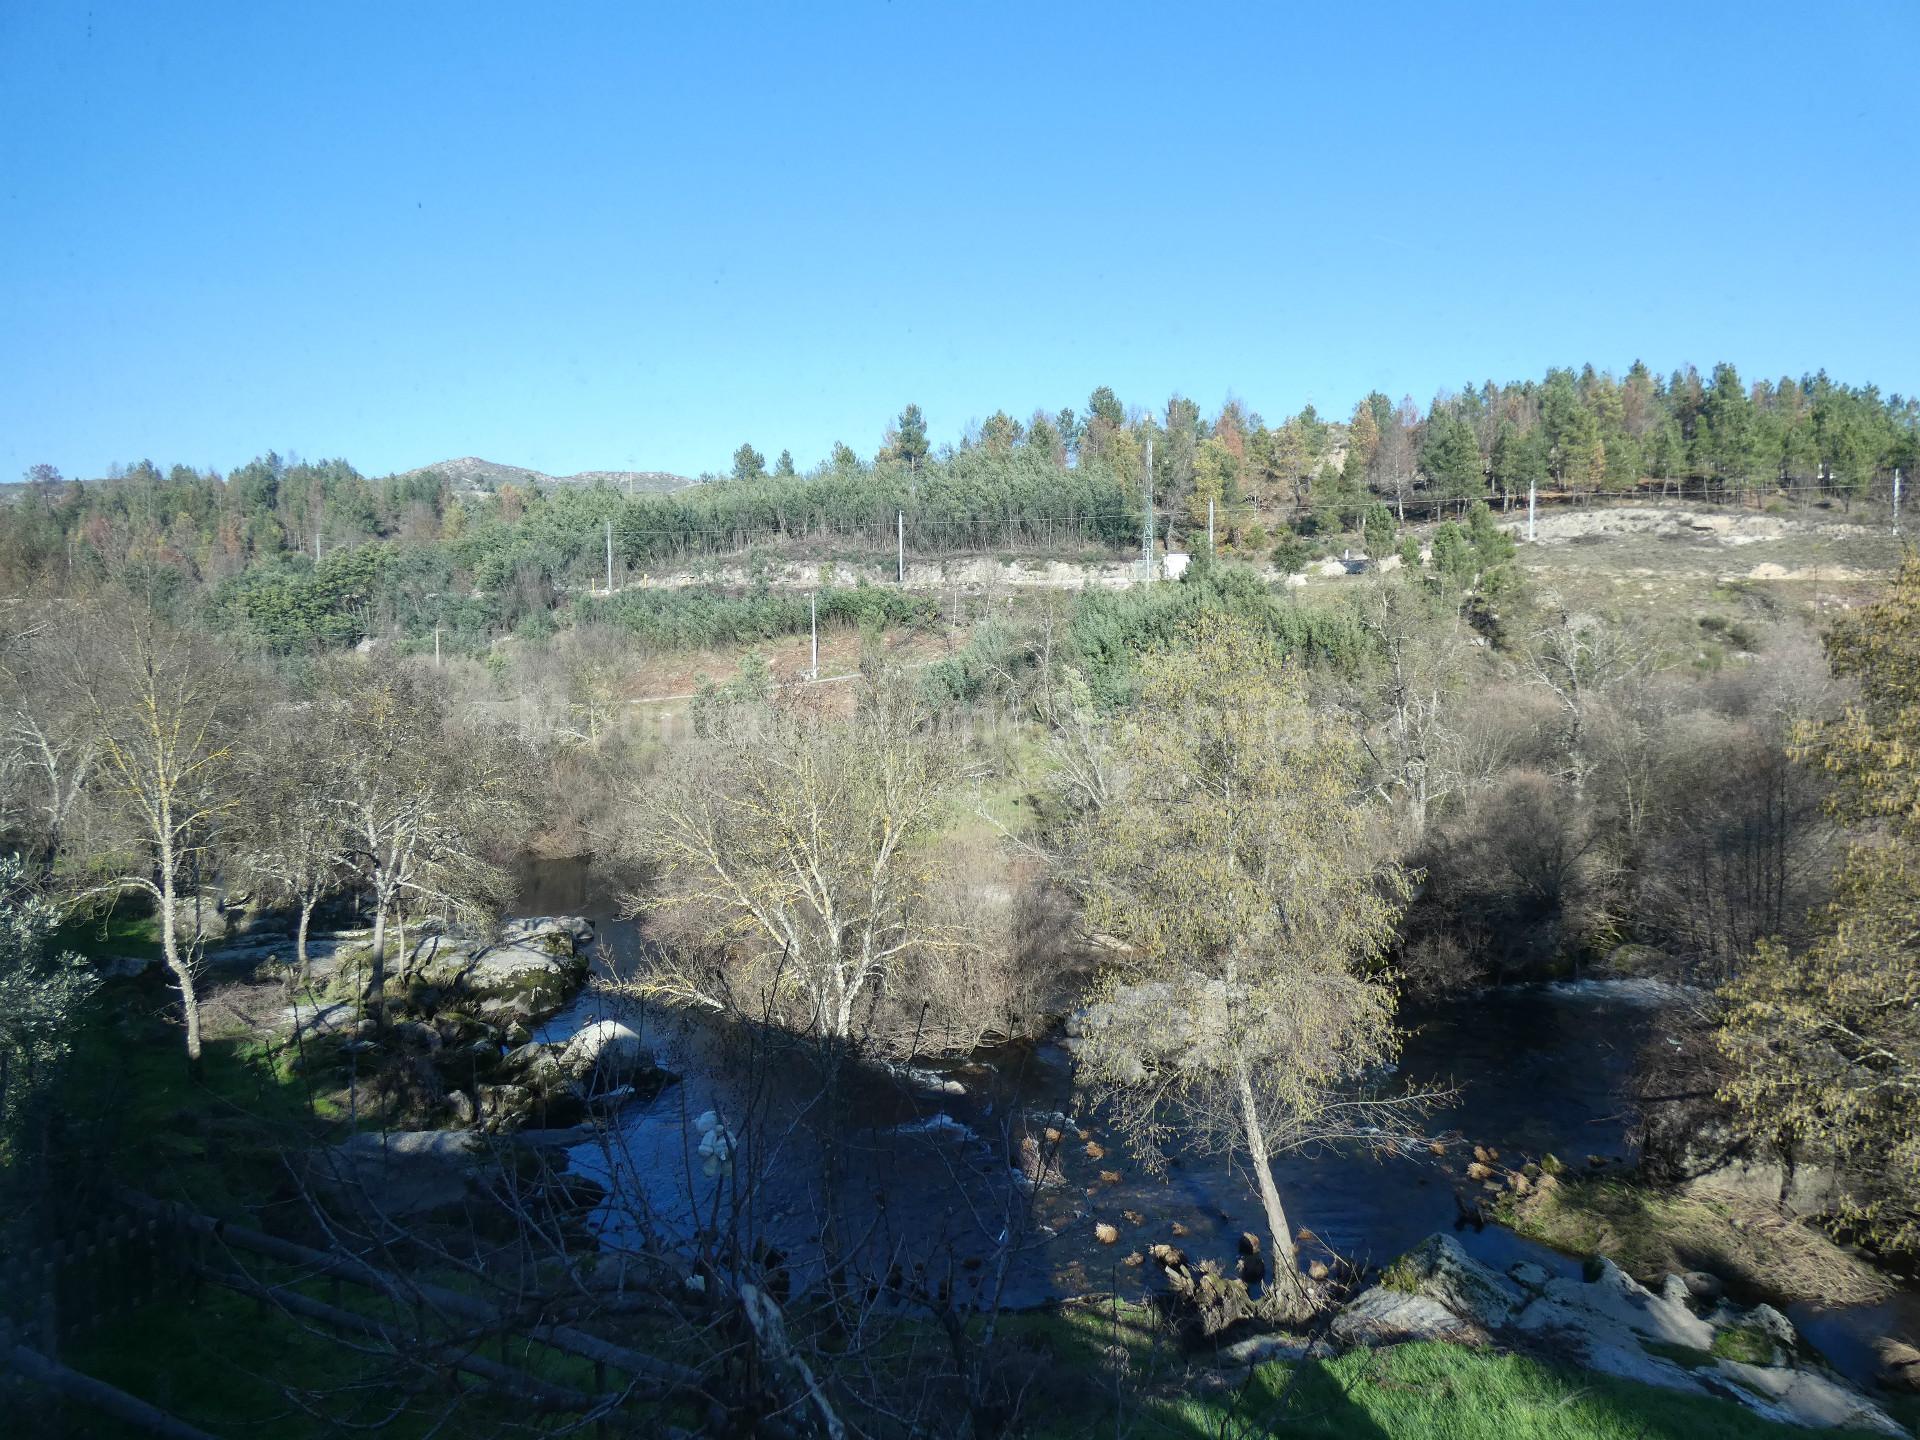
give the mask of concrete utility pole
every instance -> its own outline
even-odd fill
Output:
[[[897,511],[897,583],[904,587],[904,511]]]
[[[437,669],[441,664],[441,626],[437,623],[434,630],[434,642],[435,664]]]
[[[811,665],[808,674],[808,679],[817,679],[819,675],[817,617],[817,591],[810,594]]]
[[[1528,543],[1533,543],[1535,536],[1535,518],[1537,498],[1536,482],[1529,481],[1527,537]]]
[[[614,590],[613,565],[613,540],[611,519],[606,520],[605,541],[607,588],[608,595],[611,596]]]
[[[1895,468],[1893,472],[1892,493],[1892,521],[1893,529],[1897,533],[1900,527],[1900,514],[1902,483],[1902,476],[1900,468]]]
[[[1209,498],[1208,505],[1207,536],[1209,557],[1213,555],[1215,544],[1214,531],[1215,501]]]

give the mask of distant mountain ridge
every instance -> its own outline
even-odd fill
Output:
[[[697,483],[693,478],[669,472],[600,470],[587,471],[565,476],[555,476],[531,469],[468,456],[417,467],[404,473],[410,475],[434,473],[445,477],[456,491],[489,492],[504,484],[519,486],[591,485],[605,484],[634,492],[662,493],[688,487]]]

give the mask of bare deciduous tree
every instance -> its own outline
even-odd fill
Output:
[[[405,667],[377,669],[350,661],[332,671],[322,721],[339,817],[339,861],[362,885],[375,906],[371,953],[364,994],[376,1022],[385,1023],[388,923],[402,926],[401,963],[408,965],[403,929],[407,915],[429,911],[478,925],[492,924],[509,893],[508,877],[488,858],[491,842],[514,834],[525,823],[527,777],[518,751],[485,733],[454,734],[445,697],[429,675]]]
[[[1563,744],[1567,777],[1576,796],[1583,793],[1592,762],[1588,750],[1587,726],[1591,707],[1610,688],[1653,667],[1656,650],[1638,626],[1618,617],[1612,619],[1567,608],[1556,595],[1543,596],[1543,619],[1531,631],[1520,650],[1519,663],[1525,678],[1554,695],[1564,715]]]
[[[93,772],[98,743],[71,686],[61,683],[62,657],[75,653],[81,641],[73,629],[85,623],[84,616],[69,607],[41,616],[15,630],[0,652],[0,780],[0,823],[12,823],[41,855],[43,869],[50,877],[65,841],[69,824]]]
[[[145,606],[130,602],[103,610],[65,659],[67,675],[97,752],[101,783],[111,807],[126,826],[125,842],[145,863],[88,892],[143,890],[156,902],[163,958],[182,999],[189,1066],[198,1068],[201,1057],[200,1009],[195,984],[200,934],[183,939],[180,921],[181,882],[206,854],[214,824],[236,805],[231,734],[238,703],[226,656],[196,632],[173,629]]]
[[[1373,642],[1373,664],[1347,689],[1342,701],[1360,723],[1362,740],[1373,762],[1375,788],[1385,799],[1397,798],[1403,806],[1410,841],[1416,845],[1425,834],[1431,809],[1461,788],[1465,780],[1454,700],[1466,680],[1467,645],[1456,606],[1439,604],[1431,592],[1401,577],[1382,575],[1367,584],[1356,602],[1361,625]]]
[[[1294,1232],[1271,1170],[1273,1156],[1314,1143],[1363,1136],[1382,1141],[1396,1126],[1391,1104],[1354,1097],[1352,1082],[1395,1052],[1394,995],[1377,970],[1407,888],[1398,868],[1376,864],[1360,790],[1358,750],[1344,730],[1313,716],[1296,677],[1281,665],[1265,637],[1238,622],[1210,616],[1198,625],[1189,648],[1148,661],[1139,713],[1125,734],[1133,769],[1125,791],[1095,815],[1083,862],[1089,922],[1120,943],[1080,1024],[1079,1062],[1093,1093],[1108,1101],[1148,1163],[1157,1163],[1179,1120],[1195,1143],[1244,1154],[1266,1215],[1271,1259],[1270,1309],[1296,1319],[1313,1307],[1299,1270]]]
[[[307,944],[311,918],[316,906],[339,887],[343,876],[341,858],[346,842],[343,807],[336,801],[337,773],[323,733],[316,731],[311,707],[305,705],[264,719],[250,740],[243,763],[249,803],[236,836],[236,853],[242,873],[297,907],[296,968],[302,981],[309,975]]]
[[[660,867],[659,890],[629,900],[633,913],[674,911],[689,942],[644,984],[650,992],[720,1008],[718,977],[694,973],[687,962],[703,950],[758,991],[787,996],[786,1018],[794,1029],[847,1043],[910,950],[940,941],[929,915],[932,865],[927,846],[946,800],[954,769],[945,750],[922,731],[923,703],[908,676],[881,672],[864,679],[855,715],[843,720],[827,711],[828,697],[787,692],[771,704],[749,699],[717,705],[684,759],[632,794],[630,844]]]

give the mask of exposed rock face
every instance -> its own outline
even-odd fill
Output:
[[[1486,1343],[1492,1331],[1505,1326],[1527,1299],[1520,1287],[1474,1261],[1453,1238],[1436,1234],[1395,1262],[1379,1283],[1359,1296],[1334,1319],[1332,1331],[1343,1343],[1374,1346],[1418,1339],[1443,1339],[1466,1343]]]
[[[1739,1399],[1767,1418],[1804,1426],[1870,1430],[1901,1437],[1908,1433],[1870,1400],[1836,1376],[1811,1368],[1787,1366],[1765,1367],[1721,1359],[1714,1373],[1730,1382]]]
[[[1588,1281],[1553,1276],[1527,1261],[1513,1267],[1518,1284],[1474,1260],[1450,1237],[1435,1235],[1389,1267],[1380,1282],[1351,1301],[1333,1321],[1332,1334],[1346,1343],[1378,1345],[1408,1340],[1478,1341],[1496,1333],[1527,1340],[1567,1364],[1665,1388],[1735,1399],[1766,1418],[1809,1426],[1845,1426],[1900,1436],[1905,1433],[1885,1412],[1836,1374],[1796,1357],[1797,1337],[1787,1317],[1766,1304],[1744,1310],[1723,1302],[1707,1317],[1696,1312],[1712,1277],[1674,1276],[1655,1294],[1603,1258]],[[1751,1364],[1727,1356],[1755,1346],[1772,1352],[1772,1364]]]
[[[654,1057],[631,1028],[613,1019],[590,1022],[563,1044],[533,1041],[510,1050],[498,1061],[497,1072],[510,1083],[500,1088],[507,1093],[498,1098],[490,1128],[517,1128],[521,1126],[564,1127],[585,1120],[590,1105],[610,1106],[635,1097],[651,1097],[677,1077],[657,1067]]]
[[[1374,1347],[1419,1340],[1441,1340],[1480,1345],[1490,1340],[1487,1330],[1456,1314],[1432,1297],[1376,1286],[1362,1293],[1335,1317],[1331,1329],[1335,1339],[1344,1344]]]
[[[588,1024],[570,1038],[558,1059],[558,1067],[568,1079],[588,1086],[590,1092],[609,1089],[655,1068],[652,1053],[644,1047],[638,1034],[624,1024],[612,1019],[602,1019]]]
[[[503,930],[499,943],[483,948],[446,948],[420,964],[417,980],[452,997],[458,1004],[497,1024],[529,1023],[555,1015],[585,982],[589,967],[588,957],[594,936],[592,923],[578,917],[543,917],[513,922]]]
[[[1648,1354],[1638,1342],[1643,1339],[1705,1351],[1712,1347],[1715,1326],[1694,1314],[1683,1300],[1647,1291],[1610,1260],[1601,1259],[1598,1278],[1590,1282],[1561,1278],[1548,1282],[1537,1299],[1515,1318],[1515,1327],[1525,1332],[1554,1335],[1585,1348],[1595,1368],[1606,1369],[1611,1346],[1633,1350],[1635,1361]]]
[[[421,1215],[462,1204],[468,1198],[470,1181],[484,1160],[478,1141],[469,1131],[437,1131],[359,1132],[316,1160],[315,1180],[349,1206],[394,1219]]]

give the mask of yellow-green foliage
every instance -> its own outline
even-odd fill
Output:
[[[1833,1303],[1867,1302],[1885,1294],[1888,1286],[1872,1267],[1816,1230],[1782,1216],[1777,1209],[1729,1191],[1698,1185],[1680,1190],[1661,1190],[1616,1180],[1565,1179],[1522,1196],[1510,1194],[1501,1200],[1502,1216],[1516,1231],[1571,1255],[1608,1257],[1641,1282],[1656,1287],[1667,1274],[1703,1268],[1748,1293],[1766,1295],[1781,1303],[1817,1298]]]
[[[1734,1070],[1722,1093],[1750,1137],[1799,1158],[1838,1162],[1853,1178],[1848,1217],[1886,1249],[1920,1251],[1920,956],[1914,917],[1920,910],[1920,557],[1909,556],[1885,597],[1840,621],[1827,639],[1835,674],[1856,680],[1859,698],[1835,721],[1803,728],[1798,737],[1798,757],[1827,771],[1837,783],[1831,810],[1859,830],[1841,870],[1824,933],[1802,953],[1765,943],[1724,995],[1729,1008],[1719,1041]]]

